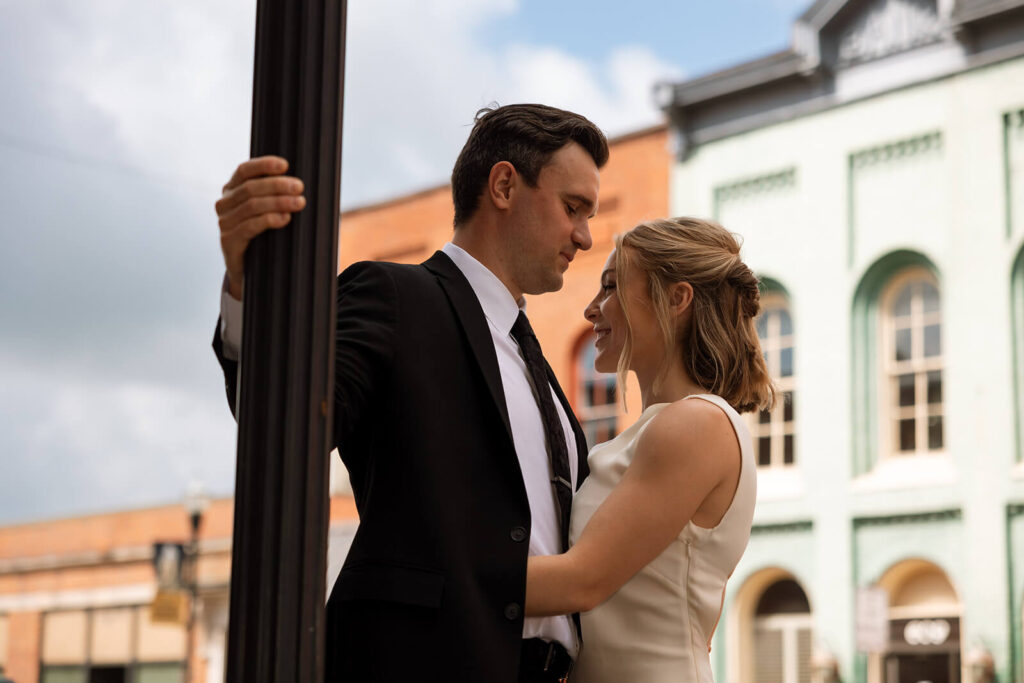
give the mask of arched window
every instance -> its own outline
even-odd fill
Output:
[[[938,283],[931,272],[923,268],[911,268],[896,275],[884,290],[880,308],[881,318],[879,348],[881,355],[879,385],[880,393],[882,452],[892,455],[910,455],[942,451],[944,447],[942,321]]]
[[[919,559],[907,559],[893,566],[878,580],[878,585],[887,591],[889,598],[889,626],[890,640],[883,655],[872,655],[869,659],[869,667],[874,669],[878,680],[895,681],[944,681],[959,683],[961,671],[961,604],[954,587],[943,570],[930,562]]]
[[[795,381],[793,324],[786,297],[778,291],[768,291],[762,298],[762,312],[757,320],[757,330],[768,369],[780,393],[776,407],[771,411],[760,410],[750,425],[755,442],[758,467],[784,467],[794,465],[796,460],[794,405]]]
[[[941,447],[928,450],[929,438],[934,445],[945,441],[945,423],[941,400],[944,389],[942,368],[941,291],[938,268],[922,253],[899,249],[883,256],[865,270],[854,293],[851,312],[851,383],[853,472],[856,476],[868,474],[884,459],[895,454],[938,452]],[[931,405],[929,401],[929,379],[931,383]]]
[[[755,610],[754,625],[754,660],[757,664],[756,679],[758,683],[810,683],[812,647],[811,637],[812,625],[810,605],[804,592],[795,580],[783,579],[769,586],[762,594]]]
[[[727,678],[738,683],[810,683],[813,651],[813,619],[810,602],[797,577],[781,567],[767,567],[747,576],[733,596],[726,618]]]
[[[586,435],[589,448],[611,439],[618,433],[618,414],[616,378],[614,374],[599,373],[594,368],[595,349],[594,344],[594,336],[591,332],[580,341],[577,357],[577,416]]]

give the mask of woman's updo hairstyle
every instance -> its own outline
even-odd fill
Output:
[[[629,304],[622,295],[625,280],[638,270],[648,276],[651,303],[668,348],[681,355],[686,370],[692,380],[707,391],[722,397],[740,413],[774,406],[776,393],[764,360],[754,322],[760,310],[759,280],[739,257],[740,245],[735,236],[715,222],[687,217],[647,221],[616,237],[616,291],[628,322]],[[688,325],[678,329],[670,313],[671,286],[685,281],[693,287],[693,297]],[[619,364],[620,386],[625,386],[624,377],[632,351],[632,330],[627,327],[626,338]]]

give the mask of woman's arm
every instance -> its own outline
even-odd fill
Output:
[[[652,561],[676,538],[710,493],[723,484],[735,486],[740,466],[739,447],[729,418],[720,408],[702,399],[675,402],[656,415],[638,440],[636,452],[622,479],[594,514],[574,546],[562,555],[530,557],[528,561],[526,616],[542,616],[587,611],[602,603],[643,567]]]

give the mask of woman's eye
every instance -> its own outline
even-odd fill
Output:
[[[605,283],[602,287],[602,291],[606,293],[611,291],[615,289],[615,283]]]

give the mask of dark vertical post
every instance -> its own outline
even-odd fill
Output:
[[[290,173],[305,181],[307,204],[286,229],[268,232],[252,242],[246,257],[245,304],[238,412],[239,424],[227,670],[227,680],[248,683],[320,682],[323,676],[328,506],[328,463],[332,414],[334,301],[340,195],[340,170],[346,0],[258,0],[257,10],[251,155],[277,154],[290,160]]]

